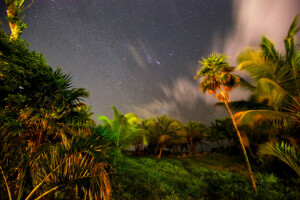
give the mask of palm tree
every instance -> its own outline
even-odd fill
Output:
[[[232,102],[231,107],[242,111],[235,114],[235,118],[240,126],[245,126],[249,129],[253,129],[255,126],[256,132],[265,132],[269,134],[279,133],[288,129],[299,129],[300,115],[299,116],[300,106],[300,83],[299,79],[300,69],[300,50],[296,51],[295,40],[295,36],[299,28],[297,25],[297,16],[291,25],[286,38],[285,39],[285,57],[276,51],[274,44],[270,40],[263,36],[260,49],[249,49],[239,55],[239,69],[247,71],[256,84],[253,88],[253,93],[248,101],[240,102]]]
[[[26,7],[24,6],[25,0],[5,0],[5,2],[7,9],[7,17],[9,25],[11,30],[11,34],[10,39],[13,40],[17,40],[19,39],[22,32],[27,26],[23,21],[20,15],[22,11],[30,7],[34,0],[32,0],[30,4],[27,6]]]
[[[188,142],[190,147],[190,156],[194,154],[195,152],[195,143],[196,141],[200,143],[201,149],[201,153],[203,150],[203,146],[202,144],[204,139],[206,138],[208,131],[205,125],[200,122],[195,122],[189,121],[191,122],[187,122],[184,127],[187,133]]]
[[[107,131],[102,133],[104,134],[103,135],[109,143],[118,150],[120,154],[122,152],[121,151],[125,150],[131,145],[145,134],[145,131],[141,128],[139,126],[142,120],[138,118],[135,114],[129,113],[124,115],[119,112],[115,107],[116,106],[112,106],[114,113],[113,120],[109,120],[107,117],[103,116],[98,116],[98,119],[105,123],[103,125]]]
[[[255,192],[257,192],[256,184],[255,183],[250,164],[241,136],[232,113],[228,105],[230,98],[229,91],[234,87],[238,85],[240,78],[230,73],[234,70],[234,67],[230,67],[227,60],[227,56],[220,54],[211,54],[208,58],[203,60],[200,64],[202,64],[202,68],[194,78],[197,79],[204,76],[199,86],[203,91],[204,94],[207,90],[211,94],[215,94],[217,99],[225,104],[228,110],[233,123],[237,133],[242,149],[247,166],[252,185]]]
[[[224,139],[226,138],[223,132],[219,130],[216,126],[216,124],[212,122],[210,127],[210,131],[207,137],[207,138],[210,142],[211,144],[216,143],[218,146],[218,148],[221,152],[221,148],[224,148]]]
[[[153,141],[157,144],[159,151],[159,153],[157,158],[159,159],[161,156],[163,148],[165,148],[166,144],[170,139],[171,137],[176,135],[176,131],[180,130],[181,128],[181,126],[179,122],[170,118],[166,115],[162,115],[164,116],[158,116],[156,120],[150,120],[147,122],[148,130],[151,132],[149,141]]]
[[[92,119],[90,109],[81,101],[88,96],[88,92],[84,89],[80,88],[72,88],[71,85],[72,84],[70,76],[62,73],[60,69],[58,69],[52,73],[49,73],[49,82],[44,86],[43,91],[36,91],[32,94],[34,103],[36,104],[27,106],[20,111],[20,116],[19,118],[25,129],[25,134],[22,134],[28,142],[28,146],[30,147],[32,152],[37,152],[43,144],[51,142],[66,140],[66,138],[70,137],[83,131],[84,132],[89,131],[89,125],[94,123]]]

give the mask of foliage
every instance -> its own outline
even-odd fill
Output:
[[[26,42],[18,40],[9,41],[9,37],[1,31],[0,34],[0,136],[0,151],[1,155],[0,164],[0,196],[11,199],[36,198],[44,198],[45,195],[63,199],[76,197],[81,198],[87,197],[97,199],[108,199],[110,194],[110,186],[105,159],[105,152],[100,138],[90,134],[89,127],[93,122],[90,118],[90,111],[82,100],[89,95],[85,89],[72,87],[71,76],[62,73],[60,69],[54,70],[48,66],[42,54],[28,51]]]
[[[300,155],[299,151],[297,151],[295,147],[289,144],[283,142],[279,143],[280,142],[278,142],[272,143],[268,143],[260,145],[259,152],[258,152],[260,156],[266,156],[264,155],[274,156],[278,158],[282,161],[286,163],[288,165],[300,176]]]
[[[144,136],[145,132],[144,130],[139,127],[140,122],[141,124],[141,119],[140,119],[135,115],[131,113],[129,113],[125,115],[121,114],[114,106],[112,106],[114,113],[113,120],[109,120],[107,117],[103,116],[98,116],[99,120],[100,120],[105,123],[99,126],[105,130],[99,133],[103,136],[107,143],[113,147],[119,152],[126,150],[127,148],[139,138]]]
[[[83,98],[88,97],[88,92],[82,88],[73,88],[72,83],[71,76],[67,74],[63,74],[59,68],[54,71],[47,64],[44,57],[40,54],[28,50],[25,43],[21,41],[9,41],[8,36],[1,32],[0,37],[1,48],[0,49],[0,97],[1,113],[0,117],[2,128],[16,132],[26,140],[29,141],[29,145],[36,151],[42,143],[47,142],[59,141],[67,134],[72,134],[87,130],[89,124],[94,122],[90,119],[91,113],[83,102]]]
[[[223,140],[226,139],[228,140],[228,145],[231,147],[235,145],[237,143],[238,139],[236,136],[233,124],[231,119],[227,117],[228,118],[219,119],[215,119],[215,122],[212,122],[210,127],[211,131],[210,135],[208,135],[212,137],[209,137],[210,140],[218,142],[218,140],[221,140],[223,144]]]
[[[291,25],[285,40],[285,55],[281,55],[275,48],[274,44],[267,38],[263,36],[260,49],[251,48],[243,52],[239,56],[239,69],[247,71],[255,83],[253,93],[248,102],[232,102],[231,106],[232,106],[243,111],[236,113],[235,117],[239,125],[256,132],[271,134],[278,133],[282,133],[284,130],[299,129],[299,112],[300,104],[299,100],[300,84],[299,72],[300,68],[300,51],[296,49],[295,40],[295,36],[299,28],[297,25],[297,16]]]
[[[144,157],[125,157],[117,162],[117,173],[112,176],[112,184],[113,192],[112,199],[294,199],[299,197],[299,191],[295,190],[297,186],[292,187],[288,187],[282,184],[275,176],[270,178],[270,175],[257,173],[258,179],[260,186],[257,196],[256,196],[246,178],[247,170],[241,163],[240,158],[229,157],[219,154],[213,154],[198,158],[191,157],[182,159],[172,158],[155,159]]]
[[[240,79],[239,77],[230,73],[234,70],[234,67],[230,67],[228,62],[227,60],[228,56],[221,54],[216,54],[212,53],[207,59],[203,58],[203,61],[198,62],[202,65],[202,69],[196,74],[195,79],[197,79],[204,76],[199,86],[202,91],[203,89],[203,93],[204,93],[208,90],[209,94],[215,94],[220,90],[222,85],[225,91],[230,91],[233,87],[237,86],[238,83]]]
[[[191,156],[194,152],[195,154],[195,147],[197,143],[199,143],[201,147],[201,152],[203,152],[203,142],[205,145],[204,141],[207,137],[209,132],[209,130],[203,123],[199,122],[187,122],[184,126],[185,132],[186,130],[187,138],[190,148],[190,154]]]
[[[182,128],[181,124],[177,121],[170,118],[166,115],[162,115],[164,116],[158,116],[156,120],[154,119],[148,120],[146,126],[150,134],[149,135],[149,145],[152,146],[157,146],[159,150],[159,153],[158,158],[160,158],[163,149],[170,140],[173,136],[173,138],[177,135],[179,130]]]

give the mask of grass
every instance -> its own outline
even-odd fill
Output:
[[[256,180],[259,192],[258,195],[254,194],[251,187],[246,168],[242,159],[238,157],[230,157],[225,155],[213,153],[203,157],[181,158],[166,158],[158,159],[147,157],[142,157],[124,156],[116,163],[116,173],[112,175],[113,194],[112,199],[147,199],[151,200],[158,199],[279,199],[300,199],[300,193],[296,187],[288,187],[282,184],[280,179],[272,174],[263,174],[255,171]]]

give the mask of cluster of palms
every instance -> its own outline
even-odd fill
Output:
[[[179,153],[188,156],[196,155],[196,146],[199,145],[201,154],[203,151],[203,145],[214,144],[216,143],[220,149],[224,149],[225,146],[224,141],[228,142],[229,147],[236,146],[236,138],[234,134],[234,130],[231,122],[229,118],[219,119],[209,127],[200,122],[193,122],[191,121],[183,124],[177,120],[173,119],[166,115],[158,116],[157,117],[143,120],[139,118],[134,114],[130,113],[123,115],[113,106],[114,116],[112,120],[110,120],[104,116],[97,117],[103,122],[100,124],[92,127],[92,132],[101,136],[109,149],[113,152],[113,156],[120,156],[125,151],[130,149],[130,147],[135,146],[135,155],[157,155],[157,158],[160,158],[164,149],[170,154]]]

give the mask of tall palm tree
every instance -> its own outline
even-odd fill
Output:
[[[229,92],[233,87],[237,86],[240,80],[240,78],[230,73],[234,70],[234,67],[230,67],[227,60],[227,56],[220,54],[211,54],[207,59],[203,59],[200,63],[202,65],[202,69],[199,71],[195,77],[195,79],[202,77],[204,77],[200,83],[200,88],[204,94],[207,90],[211,94],[215,94],[217,99],[225,104],[228,110],[233,123],[237,133],[242,149],[247,166],[252,185],[255,192],[257,192],[256,184],[255,183],[250,164],[243,142],[239,131],[232,113],[228,105],[230,98]]]
[[[17,40],[19,39],[22,32],[27,26],[23,21],[23,20],[20,16],[21,12],[26,9],[30,7],[34,0],[32,0],[30,4],[28,6],[24,6],[25,0],[5,0],[5,2],[7,9],[7,17],[9,25],[11,30],[11,34],[10,39],[13,40]]]

